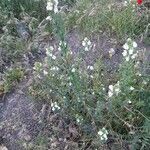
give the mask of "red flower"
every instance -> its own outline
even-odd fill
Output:
[[[137,2],[140,6],[143,2],[143,0],[137,0]]]

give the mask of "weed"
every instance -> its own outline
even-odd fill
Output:
[[[107,31],[111,32],[116,33],[119,38],[125,39],[128,37],[134,37],[141,34],[146,28],[145,24],[146,25],[149,23],[145,14],[148,11],[143,12],[140,16],[139,12],[137,12],[137,8],[136,5],[132,4],[128,4],[127,6],[124,6],[123,3],[120,3],[119,6],[111,3],[111,0],[106,3],[102,1],[95,1],[93,2],[89,0],[86,0],[81,2],[77,2],[76,6],[68,15],[67,13],[66,22],[66,28],[70,28],[74,27],[79,29],[87,34],[98,33],[101,31]]]
[[[23,1],[25,0],[1,0],[0,4],[2,7],[3,8],[9,12],[12,12],[16,18],[20,18],[20,13],[23,11],[27,12],[31,15],[41,20],[43,20],[44,16],[45,18],[47,14],[46,12],[46,8],[45,10],[46,7],[42,5],[46,4],[46,0],[38,0],[40,1],[29,0]]]
[[[4,88],[4,92],[6,93],[13,89],[16,85],[17,84],[20,82],[24,75],[24,72],[22,68],[12,68],[8,70],[7,70],[4,75],[4,80],[3,78],[4,82],[3,84]]]
[[[35,81],[33,85],[30,89],[34,89],[33,93],[40,93],[40,99],[46,99],[51,106],[52,112],[55,113],[59,112],[63,115],[68,114],[70,118],[72,118],[81,129],[87,139],[93,139],[100,142],[99,146],[93,145],[95,149],[109,140],[109,134],[114,137],[115,137],[117,133],[117,137],[136,142],[131,146],[136,146],[139,139],[143,139],[140,143],[143,147],[147,148],[149,139],[147,137],[149,133],[144,131],[149,129],[144,124],[149,121],[149,111],[144,112],[144,107],[150,108],[147,104],[147,99],[149,99],[150,94],[148,89],[150,88],[148,77],[141,74],[138,64],[138,55],[137,44],[129,38],[123,47],[124,49],[123,55],[124,57],[117,74],[117,82],[111,84],[107,76],[107,72],[105,72],[101,60],[97,59],[96,63],[90,65],[86,63],[85,58],[89,53],[93,43],[86,37],[82,42],[82,48],[76,56],[73,56],[72,50],[69,49],[67,44],[64,39],[65,33],[63,22],[61,19],[61,14],[53,14],[54,24],[54,32],[60,41],[58,45],[55,45],[56,50],[52,46],[46,50],[47,57],[45,59],[44,63],[36,63],[34,69]],[[115,22],[116,27],[124,34],[128,33],[125,26],[122,28]],[[119,16],[116,17],[119,23],[122,23]],[[61,25],[57,22],[61,20]],[[145,132],[145,137],[141,132]],[[135,141],[134,136],[138,139]],[[141,131],[137,130],[141,127]],[[42,98],[42,93],[45,96]]]

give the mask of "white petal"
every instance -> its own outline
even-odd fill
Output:
[[[120,91],[119,87],[118,89],[117,87],[115,90],[116,93],[119,93]]]
[[[71,72],[75,72],[75,68],[74,67],[71,71]]]
[[[89,51],[89,48],[87,47],[85,47],[85,51]]]
[[[130,100],[127,102],[130,104],[132,104],[132,101]]]
[[[128,55],[125,59],[127,61],[131,60],[130,59]]]
[[[148,83],[144,80],[142,83],[145,85]]]
[[[94,70],[94,67],[92,66],[89,67],[90,70]]]
[[[109,90],[113,91],[113,87],[114,89],[113,85],[109,85]]]
[[[100,141],[104,141],[105,140],[103,136],[99,138],[102,140]]]
[[[132,48],[130,49],[129,50],[129,54],[132,55],[134,51],[134,49]]]
[[[58,50],[59,51],[61,51],[61,47],[59,45]]]
[[[50,1],[49,3],[48,1],[46,9],[51,11],[52,9],[53,11],[53,5]]]
[[[52,107],[52,111],[55,111],[55,107]]]
[[[133,42],[133,47],[136,48],[137,47],[137,43],[135,42]]]
[[[131,86],[130,89],[132,92],[134,89],[134,87]]]
[[[95,77],[93,75],[89,75],[91,76],[89,77],[93,79]]]
[[[84,41],[88,41],[88,38],[86,37],[85,36]]]
[[[129,46],[126,42],[123,46],[124,49],[128,50],[129,48]]]
[[[90,46],[91,45],[91,41],[90,40],[86,43]]]
[[[114,55],[115,54],[115,50],[112,48],[109,50],[109,54]]]
[[[54,49],[54,48],[55,47],[51,46],[49,47],[52,52]]]
[[[112,97],[113,95],[113,94],[110,90],[108,93],[108,97]]]
[[[84,46],[86,46],[86,42],[84,40],[82,43],[82,46],[86,47]]]
[[[125,49],[122,54],[124,57],[127,56],[127,51]]]
[[[55,60],[56,58],[55,54],[54,56],[53,54],[52,59]]]
[[[127,42],[131,42],[132,41],[130,37],[129,39],[128,37]]]
[[[107,134],[104,134],[103,137],[105,141],[108,139],[107,136]]]
[[[137,54],[134,54],[130,57],[133,59],[135,59],[137,56]]]
[[[49,16],[45,19],[51,21],[52,20],[51,16]]]
[[[48,73],[48,72],[44,70],[43,73],[45,75],[49,74]]]
[[[98,135],[102,136],[103,134],[104,133],[100,130],[98,133]]]
[[[56,5],[54,8],[54,13],[57,13],[58,11],[58,9]]]

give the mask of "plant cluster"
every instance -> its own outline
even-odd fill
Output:
[[[116,82],[111,82],[107,77],[108,72],[106,72],[102,60],[97,59],[94,64],[88,64],[84,59],[90,54],[90,50],[93,44],[90,40],[90,38],[85,37],[81,43],[82,47],[78,53],[74,54],[73,50],[69,49],[68,44],[65,40],[65,31],[62,23],[61,12],[55,11],[58,10],[54,7],[50,9],[53,22],[54,30],[59,40],[58,44],[51,46],[46,49],[46,56],[43,63],[37,62],[35,63],[34,72],[34,84],[30,87],[29,92],[36,98],[34,99],[44,100],[51,105],[51,109],[52,113],[59,113],[65,116],[66,114],[79,126],[83,133],[82,132],[84,139],[86,134],[87,142],[90,139],[93,148],[97,148],[102,144],[106,144],[111,138],[117,141],[123,139],[120,141],[126,141],[132,149],[148,149],[150,140],[149,137],[149,129],[150,123],[149,114],[150,112],[148,102],[150,98],[150,77],[141,71],[141,66],[139,60],[140,50],[136,42],[128,38],[127,41],[123,46],[124,50],[122,54],[123,60],[116,74]],[[58,24],[57,20],[61,21],[61,24]],[[52,6],[56,4],[52,2]],[[47,6],[50,6],[49,2]]]
[[[141,52],[146,55],[143,50],[139,47],[133,38],[140,35],[148,37],[149,25],[149,11],[145,6],[142,11],[142,1],[135,2],[127,1],[119,4],[111,0],[106,1],[104,0],[84,0],[80,1],[74,0],[65,0],[61,1],[57,0],[1,0],[0,17],[0,42],[0,48],[2,48],[2,53],[0,50],[0,58],[2,55],[2,66],[8,63],[10,65],[22,60],[20,59],[26,52],[29,43],[30,33],[37,36],[39,29],[43,32],[48,31],[56,41],[46,48],[46,55],[43,62],[39,61],[35,62],[33,69],[33,83],[29,88],[29,92],[33,99],[46,103],[51,107],[51,115],[60,114],[61,118],[67,117],[71,123],[81,131],[81,133],[78,138],[78,149],[86,149],[87,147],[95,150],[104,145],[109,145],[112,141],[117,145],[122,145],[124,143],[134,150],[148,150],[150,145],[150,78],[143,68],[145,67],[144,60],[140,58]],[[91,39],[91,35],[100,33],[103,32],[117,36],[120,40],[124,42],[122,56],[122,62],[117,70],[113,73],[114,79],[107,78],[111,74],[107,71],[102,59],[96,57],[95,61],[91,62],[86,61],[91,54],[95,43]],[[24,75],[24,69],[18,67],[6,68],[2,77],[2,82],[0,82],[0,96],[14,88],[16,84],[22,80]],[[80,50],[76,52],[67,45],[66,35],[69,30],[74,28],[78,31],[82,31],[83,36],[80,42]],[[40,140],[35,142],[42,150],[48,148],[40,145],[47,145],[46,137],[41,134],[37,139]],[[116,51],[112,48],[109,52],[109,59],[111,59]],[[73,136],[76,130],[68,127]],[[55,131],[51,134],[57,139]],[[18,22],[20,18],[21,22]],[[28,26],[28,32],[26,29]]]

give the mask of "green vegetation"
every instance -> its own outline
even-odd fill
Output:
[[[5,72],[3,85],[4,91],[4,93],[6,93],[15,88],[17,84],[21,81],[24,75],[24,72],[22,68],[11,68],[11,69],[6,72]]]
[[[28,89],[30,96],[38,102],[45,103],[49,105],[51,109],[51,115],[59,114],[61,118],[68,118],[72,124],[76,126],[78,138],[76,140],[78,146],[72,149],[96,149],[109,144],[109,140],[113,140],[115,144],[112,144],[113,149],[121,149],[124,143],[129,146],[131,150],[148,150],[150,145],[150,75],[142,69],[150,67],[144,58],[147,54],[135,41],[141,37],[147,43],[149,36],[149,10],[143,4],[143,8],[134,3],[123,3],[110,0],[106,3],[106,0],[84,0],[76,1],[72,0],[59,2],[55,1],[37,0],[39,1],[31,0],[24,1],[22,0],[2,0],[0,3],[2,7],[1,14],[0,27],[3,27],[2,33],[0,32],[1,41],[0,46],[3,50],[1,54],[5,62],[9,62],[14,66],[19,62],[25,53],[32,52],[31,43],[33,44],[39,30],[43,33],[48,32],[50,33],[45,35],[53,39],[55,42],[46,48],[46,55],[43,61],[35,61],[32,74],[33,76],[33,83]],[[120,48],[122,60],[112,72],[107,71],[107,68],[104,63],[103,57],[94,55],[93,61],[88,61],[96,43],[92,40],[92,36],[104,33],[116,39],[118,43],[123,43]],[[24,69],[18,66],[11,69],[5,69],[3,77],[3,84],[0,88],[0,96],[2,92],[6,93],[15,87],[16,83],[22,80],[24,76]],[[54,137],[59,139],[58,129],[52,126],[53,132],[49,135],[39,134],[31,148],[27,145],[27,149],[36,149],[43,150],[48,148],[48,138]],[[78,51],[71,49],[66,39],[67,33],[74,29],[80,37],[80,47]],[[18,33],[17,25],[20,20],[25,22],[29,32],[32,36],[24,40]],[[111,60],[115,52],[111,49],[109,52],[108,61]],[[73,138],[76,137],[71,129]],[[75,142],[71,139],[68,139],[69,142]],[[26,16],[22,17],[23,13]],[[38,52],[35,49],[34,53]]]

